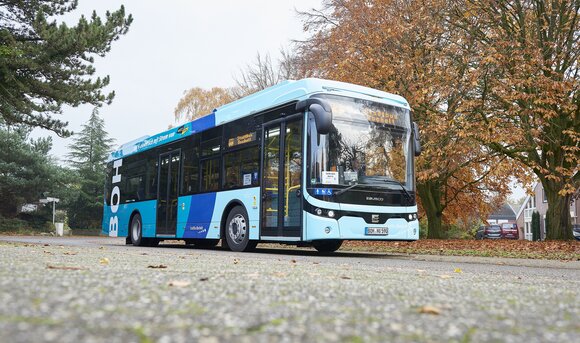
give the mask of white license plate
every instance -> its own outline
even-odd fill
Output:
[[[367,227],[365,230],[365,234],[368,235],[388,235],[388,228],[386,227]]]

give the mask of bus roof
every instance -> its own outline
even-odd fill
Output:
[[[231,121],[295,100],[302,100],[314,94],[321,93],[343,95],[366,98],[372,100],[388,103],[392,105],[409,109],[409,104],[403,97],[393,94],[357,85],[336,81],[313,78],[308,78],[300,80],[288,80],[217,108],[211,113],[187,123],[152,136],[145,136],[121,145],[117,150],[111,153],[109,161],[121,158],[162,145]]]

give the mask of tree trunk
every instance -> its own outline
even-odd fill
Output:
[[[570,205],[571,195],[561,196],[558,194],[558,190],[561,189],[561,185],[555,183],[545,179],[542,183],[548,202],[548,209],[546,215],[546,239],[551,240],[573,240],[572,228],[570,212]]]
[[[422,204],[427,216],[428,224],[428,233],[427,237],[431,239],[440,239],[445,238],[444,235],[442,223],[442,214],[443,208],[441,202],[441,190],[438,183],[428,182],[417,184],[417,190]]]

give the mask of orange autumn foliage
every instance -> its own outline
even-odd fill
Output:
[[[489,149],[472,138],[471,130],[479,130],[462,111],[465,102],[471,99],[475,85],[470,80],[471,56],[462,52],[476,47],[475,40],[469,41],[463,31],[450,25],[447,20],[448,3],[441,0],[412,1],[388,0],[354,1],[332,0],[325,1],[323,10],[303,14],[305,30],[311,34],[308,40],[298,43],[304,74],[345,81],[400,94],[410,102],[414,118],[421,128],[423,152],[416,162],[418,195],[429,221],[429,237],[443,237],[442,220],[450,224],[458,219],[485,218],[506,196],[511,175],[524,172],[518,164],[507,161],[505,157]]]

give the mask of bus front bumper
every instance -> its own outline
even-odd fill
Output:
[[[419,237],[419,220],[408,221],[401,218],[390,218],[384,223],[370,224],[365,222],[363,218],[357,217],[343,216],[338,220],[326,217],[322,217],[307,213],[306,216],[306,226],[305,241],[324,239],[361,240],[377,241],[398,240],[417,240]]]

